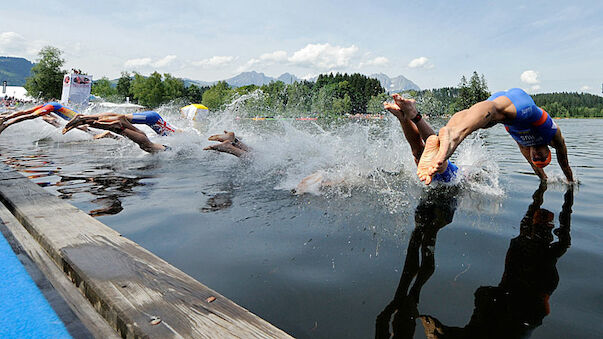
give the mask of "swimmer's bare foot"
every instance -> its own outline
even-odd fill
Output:
[[[222,142],[227,141],[234,142],[235,140],[235,136],[234,132],[229,132],[225,130],[224,129],[224,134],[219,134],[213,135],[208,138],[209,141],[217,141]]]
[[[426,141],[424,149],[421,157],[417,167],[417,174],[420,180],[425,182],[426,185],[429,185],[433,179],[434,173],[441,173],[445,171],[447,167],[448,162],[439,163],[438,161],[441,148],[441,145],[439,137],[435,135],[431,135]]]
[[[82,117],[84,116],[81,114],[76,114],[65,126],[62,131],[62,134],[64,134],[71,130],[71,129],[75,128],[80,125],[83,124]]]
[[[233,145],[233,142],[227,140],[218,144],[212,145],[209,146],[204,148],[204,150],[212,150],[231,154],[240,157],[246,154],[247,152]]]
[[[400,94],[396,93],[392,94],[393,99],[395,103],[403,114],[406,119],[411,119],[415,117],[418,113],[417,109],[416,108],[416,101],[413,99],[407,99],[403,98]]]

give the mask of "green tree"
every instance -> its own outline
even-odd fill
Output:
[[[102,78],[93,82],[91,90],[91,94],[102,97],[103,99],[108,99],[117,95],[117,90],[113,87],[111,83],[107,77],[102,77]]]
[[[173,76],[167,73],[164,76],[163,84],[164,90],[164,96],[163,101],[169,101],[185,97],[185,88],[184,83],[181,79],[173,77]]]
[[[133,98],[132,89],[131,90],[132,77],[130,73],[128,72],[121,72],[121,76],[118,80],[116,87],[117,94],[123,99],[127,97]]]
[[[201,103],[202,101],[202,97],[204,92],[210,88],[207,86],[199,87],[193,84],[192,84],[187,88],[185,90],[185,96],[187,101],[191,103]]]
[[[220,81],[212,86],[206,91],[202,94],[202,104],[209,108],[211,110],[218,110],[222,109],[225,105],[229,103],[231,98],[232,98],[233,92],[228,84],[224,81]]]
[[[63,78],[66,72],[61,69],[64,64],[64,59],[61,58],[62,51],[57,48],[51,46],[47,46],[42,48],[38,54],[40,58],[31,70],[31,76],[27,78],[25,86],[24,86],[29,94],[34,97],[39,97],[46,100],[54,98],[60,98],[62,90],[62,86]]]
[[[454,105],[455,111],[459,111],[465,109],[467,109],[476,103],[485,100],[489,97],[490,93],[487,86],[485,78],[483,75],[480,77],[477,72],[474,71],[468,83],[464,75],[461,78],[459,85],[459,94],[456,101]]]
[[[132,82],[132,89],[133,97],[142,105],[149,107],[156,107],[160,105],[164,102],[165,90],[162,80],[162,76],[158,72],[154,72],[147,78],[137,73],[134,73],[134,78]]]
[[[367,108],[366,112],[369,113],[373,114],[380,113],[384,111],[383,104],[383,102],[389,99],[388,95],[385,93],[380,93],[380,94],[372,96],[370,98],[367,103]]]

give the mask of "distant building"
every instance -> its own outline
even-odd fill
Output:
[[[27,94],[27,90],[23,87],[19,86],[6,86],[6,90],[5,91],[3,86],[2,91],[1,93],[0,91],[0,98],[9,97],[14,97],[15,99],[22,100],[31,100],[32,98]]]

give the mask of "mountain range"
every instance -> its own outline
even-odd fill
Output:
[[[7,85],[12,86],[24,86],[26,78],[30,75],[30,71],[34,64],[24,58],[0,56],[0,85],[2,81],[7,81]]]
[[[264,75],[264,73],[252,71],[243,72],[231,78],[223,80],[233,87],[239,87],[253,84],[259,86],[267,84],[274,81],[281,81],[287,84],[302,80],[289,73],[284,73],[276,78]],[[419,86],[402,75],[390,79],[386,74],[379,73],[368,75],[368,77],[378,79],[382,86],[386,91],[391,93],[406,90],[420,90]],[[187,85],[192,84],[199,86],[210,86],[216,83],[217,81],[212,82],[200,81],[188,79],[183,79]],[[318,77],[314,77],[306,80],[310,81],[315,81]]]
[[[8,57],[0,57],[0,81],[7,81],[8,85],[21,86],[25,85],[25,79],[30,75],[30,71],[34,64],[24,58]],[[268,76],[260,72],[250,71],[248,72],[243,72],[231,78],[223,80],[233,87],[240,87],[253,84],[259,86],[265,85],[273,81],[283,81],[286,85],[301,80],[294,75],[289,73],[284,73],[276,78]],[[382,73],[369,75],[369,77],[378,79],[384,89],[388,92],[397,92],[405,90],[421,90],[416,84],[402,75],[392,78]],[[211,82],[195,80],[184,78],[185,85],[194,84],[198,86],[211,86],[218,81]],[[315,81],[317,77],[306,80]],[[116,84],[116,79],[111,82]]]

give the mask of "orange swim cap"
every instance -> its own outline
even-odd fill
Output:
[[[543,168],[547,166],[551,161],[551,153],[549,149],[547,159],[543,161],[538,161],[532,160],[535,166],[540,167],[538,168]]]

